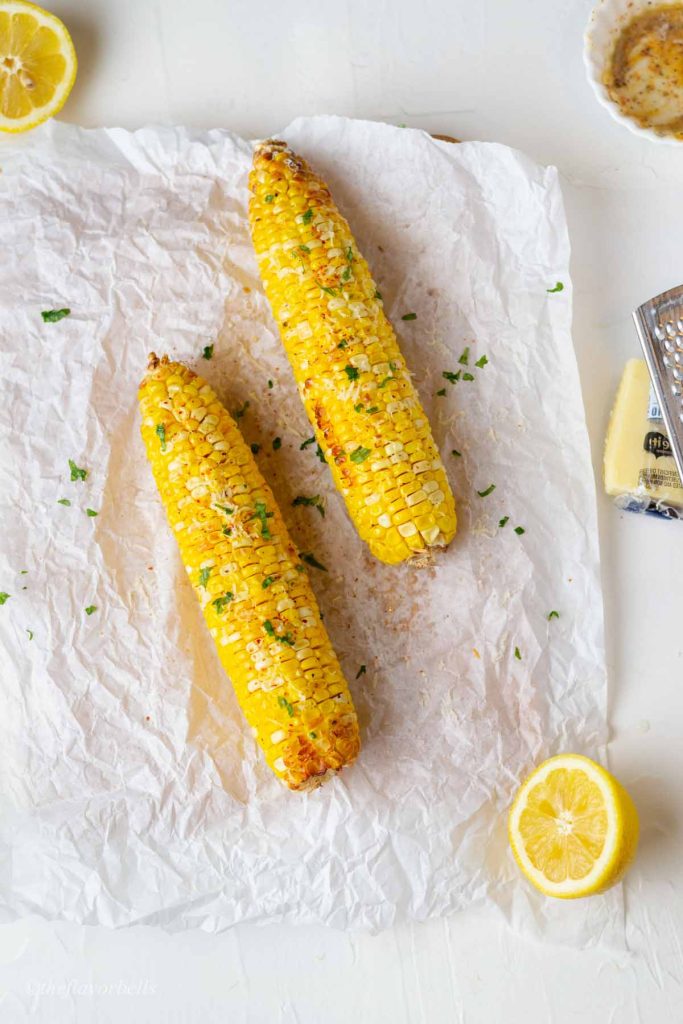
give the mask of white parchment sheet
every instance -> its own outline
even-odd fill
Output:
[[[218,930],[238,921],[323,922],[333,926],[373,928],[452,912],[477,900],[495,901],[516,925],[580,943],[618,935],[622,903],[613,895],[567,907],[535,896],[520,878],[506,846],[506,810],[518,782],[541,758],[562,750],[596,754],[605,738],[605,672],[593,478],[570,328],[569,249],[557,174],[500,145],[438,143],[421,132],[330,117],[297,120],[281,134],[328,182],[371,265],[435,433],[458,501],[459,533],[432,568],[387,567],[373,560],[357,537],[314,447],[299,448],[311,434],[258,279],[246,218],[251,144],[221,130],[197,135],[182,129],[83,130],[56,122],[0,147],[0,381],[0,591],[10,595],[0,607],[0,896],[6,917],[29,913],[113,925],[140,922]],[[186,360],[212,383],[230,410],[251,403],[240,424],[276,494],[296,543],[328,568],[310,573],[359,710],[364,746],[356,766],[313,794],[289,794],[269,773],[242,718],[182,568],[139,438],[137,388],[150,350]],[[327,513],[290,504],[297,494],[323,496]],[[71,315],[45,324],[41,311],[66,307]],[[69,459],[88,471],[86,480],[70,480]],[[455,385],[442,374],[461,370]]]

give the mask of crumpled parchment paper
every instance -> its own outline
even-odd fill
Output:
[[[296,120],[282,135],[326,178],[369,260],[441,449],[459,505],[459,534],[431,569],[389,568],[369,557],[313,447],[299,448],[311,434],[259,282],[246,217],[250,144],[222,130],[199,134],[172,128],[85,130],[56,122],[0,148],[1,499],[0,590],[11,595],[0,608],[1,893],[5,917],[28,913],[110,925],[140,922],[217,930],[239,921],[323,922],[336,927],[384,928],[395,921],[447,914],[478,900],[496,901],[515,922],[579,942],[597,939],[619,923],[620,901],[612,896],[559,912],[522,882],[506,846],[506,810],[519,780],[543,757],[567,749],[595,754],[605,738],[605,675],[593,477],[570,329],[569,249],[557,174],[500,145],[438,143],[421,132],[329,117]],[[279,500],[296,543],[328,568],[310,571],[330,633],[352,687],[363,729],[363,753],[354,767],[313,794],[290,794],[269,774],[242,718],[179,560],[140,442],[136,390],[150,350],[186,360],[214,385],[230,410],[251,403],[240,424]],[[327,515],[290,505],[296,494],[323,496]],[[66,307],[71,316],[45,324],[40,311]],[[87,479],[71,481],[68,459],[88,471]],[[463,371],[455,385],[442,372]]]

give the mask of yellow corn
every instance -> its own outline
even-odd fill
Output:
[[[302,398],[318,442],[359,533],[380,560],[393,564],[450,542],[456,531],[455,502],[429,426],[367,264],[359,253],[346,220],[340,214],[326,185],[282,142],[270,140],[257,147],[250,179],[250,224],[261,275]]]
[[[142,434],[153,473],[190,580],[197,595],[223,665],[232,680],[240,704],[271,769],[292,789],[310,788],[355,759],[359,749],[358,723],[348,687],[325,629],[308,577],[273,497],[237,427],[208,384],[182,364],[150,356],[150,368],[140,387]]]

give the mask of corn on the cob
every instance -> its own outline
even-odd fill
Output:
[[[359,749],[358,723],[348,687],[320,617],[317,601],[274,499],[236,425],[209,385],[184,365],[153,357],[139,393],[143,437],[153,473],[185,566],[221,660],[232,681],[243,712],[274,773],[292,789],[310,788],[355,759]]]
[[[250,179],[250,224],[261,275],[303,401],[318,442],[359,533],[380,560],[392,564],[448,544],[456,531],[455,503],[438,451],[368,266],[358,250],[346,220],[340,214],[326,185],[282,142],[269,140],[257,147]]]

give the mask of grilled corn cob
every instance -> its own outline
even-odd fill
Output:
[[[271,769],[292,789],[310,788],[355,759],[359,749],[358,723],[348,687],[321,619],[315,596],[273,497],[237,427],[208,384],[182,364],[150,356],[150,367],[139,391],[143,439],[161,497],[188,573],[223,665],[232,680],[240,704]]]
[[[326,185],[283,142],[268,140],[256,148],[250,180],[250,226],[261,275],[303,401],[318,442],[357,529],[375,556],[391,565],[449,543],[456,531],[455,503],[438,451],[368,266],[358,250],[346,220],[340,214]]]

